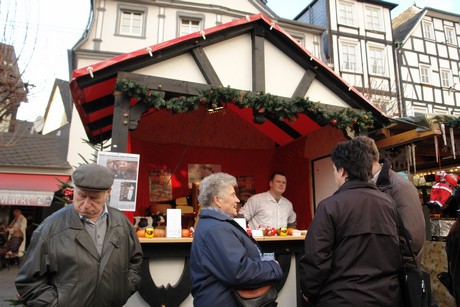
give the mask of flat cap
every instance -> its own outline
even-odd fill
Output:
[[[75,186],[82,189],[100,191],[105,191],[110,189],[114,181],[115,176],[107,167],[97,164],[82,164],[73,172],[72,176],[72,180]]]

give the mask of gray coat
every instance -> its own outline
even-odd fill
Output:
[[[305,240],[305,253],[300,260],[299,267],[300,284],[304,295],[311,299],[317,306],[400,306],[401,302],[398,275],[401,264],[401,258],[395,208],[389,197],[376,189],[375,183],[349,180],[344,183],[332,196],[325,199],[319,205]]]
[[[422,259],[426,233],[425,232],[425,221],[422,208],[417,190],[413,183],[391,170],[391,164],[388,160],[384,159],[380,162],[383,164],[380,173],[376,182],[378,189],[388,194],[394,201],[409,236],[409,239],[412,251],[419,266]],[[409,265],[413,262],[408,251],[405,248],[404,252],[404,256],[406,264]]]
[[[116,209],[108,207],[108,226],[101,254],[100,256],[93,241],[86,230],[78,214],[74,209],[72,205],[68,205],[47,218],[34,232],[33,236],[22,266],[16,278],[16,287],[24,303],[29,306],[122,306],[137,289],[140,282],[140,269],[143,255],[141,247],[132,225],[123,213]]]

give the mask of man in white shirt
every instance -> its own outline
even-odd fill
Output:
[[[296,227],[296,214],[293,209],[293,205],[289,200],[282,196],[286,189],[287,181],[285,174],[281,172],[276,172],[272,174],[269,182],[270,190],[254,195],[248,199],[246,203],[240,210],[239,214],[243,215],[251,230],[252,229],[263,229],[269,226],[276,229],[287,227]]]

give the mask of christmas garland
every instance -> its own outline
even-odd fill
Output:
[[[329,112],[317,102],[313,102],[308,99],[298,97],[291,100],[283,100],[276,96],[266,93],[259,93],[255,95],[248,92],[238,91],[228,87],[212,87],[206,90],[201,90],[197,96],[184,97],[184,96],[176,97],[166,100],[159,95],[156,91],[133,81],[123,80],[119,80],[115,87],[115,95],[119,95],[122,93],[129,97],[145,103],[149,106],[157,110],[164,109],[169,110],[175,113],[179,113],[197,110],[200,105],[212,110],[214,110],[224,107],[227,103],[232,103],[241,108],[253,108],[255,114],[263,115],[267,117],[278,119],[280,121],[286,120],[293,121],[298,118],[298,114],[305,114],[321,126],[330,125],[340,129],[365,130],[373,126],[373,118],[370,112],[357,111],[350,108],[345,109],[335,112]]]
[[[445,122],[445,127],[448,128],[452,128],[460,126],[460,117],[455,118],[449,119]]]

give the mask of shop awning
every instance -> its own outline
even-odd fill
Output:
[[[53,200],[54,194],[59,188],[60,184],[59,180],[66,183],[71,177],[67,175],[52,175],[30,174],[22,174],[2,173],[0,176],[0,205],[25,206],[49,206]]]

